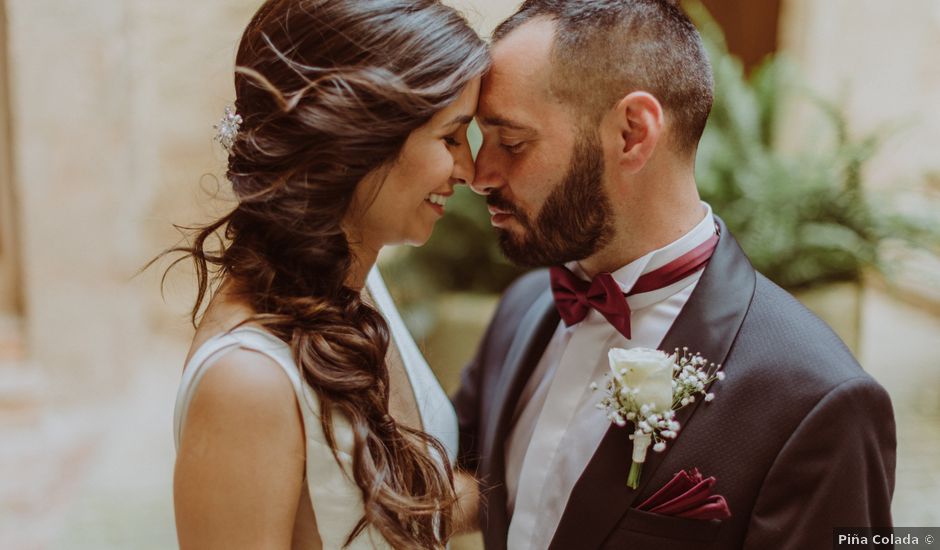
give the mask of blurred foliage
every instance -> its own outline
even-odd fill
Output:
[[[889,126],[859,137],[852,136],[846,114],[840,104],[818,97],[801,85],[797,69],[782,55],[770,56],[747,77],[739,59],[729,54],[721,29],[698,1],[683,3],[703,36],[715,74],[715,102],[697,155],[696,178],[701,195],[725,221],[757,269],[781,286],[792,289],[807,287],[834,281],[857,281],[868,267],[884,273],[886,267],[881,252],[886,241],[900,241],[916,247],[935,247],[940,241],[940,228],[930,215],[917,216],[891,207],[892,195],[870,191],[863,183],[865,168],[894,129]],[[800,100],[809,102],[823,127],[812,138],[802,141],[809,146],[801,150],[787,150],[777,142],[787,109]]]
[[[885,271],[880,247],[887,241],[901,241],[926,248],[940,244],[940,231],[934,217],[917,217],[890,207],[890,196],[869,191],[863,184],[864,170],[892,128],[855,138],[850,131],[847,116],[839,104],[819,98],[799,84],[798,70],[782,56],[770,56],[747,77],[740,60],[728,52],[722,31],[699,2],[687,2],[683,5],[700,29],[715,73],[715,102],[697,155],[696,176],[702,198],[723,218],[757,269],[783,287],[796,289],[837,281],[857,281],[867,267]],[[424,247],[400,250],[383,264],[398,299],[412,305],[441,291],[499,292],[522,271],[508,263],[499,250],[483,199],[461,185],[447,205],[447,214],[437,224],[432,237]],[[786,150],[777,141],[786,110],[797,100],[809,101],[823,127],[804,150]],[[470,139],[475,152],[479,148],[480,131],[471,125]]]

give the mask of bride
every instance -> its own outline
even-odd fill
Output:
[[[480,77],[490,64],[485,45],[457,12],[433,0],[267,0],[253,17],[240,40],[235,69],[236,106],[220,124],[220,140],[229,152],[227,176],[238,202],[231,212],[195,233],[191,247],[180,248],[195,262],[199,287],[192,318],[199,321],[178,394],[175,423],[177,452],[173,491],[180,548],[441,548],[454,532],[476,525],[477,487],[471,476],[451,471],[457,449],[457,423],[452,407],[409,336],[373,264],[383,245],[426,242],[456,184],[472,182],[474,171],[465,132],[476,107]]]

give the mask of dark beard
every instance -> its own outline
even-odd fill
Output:
[[[550,266],[583,259],[591,256],[610,241],[613,232],[611,204],[602,186],[604,169],[604,162],[597,133],[580,132],[576,142],[572,160],[561,184],[552,191],[533,222],[529,217],[503,198],[498,189],[487,197],[487,203],[512,214],[522,227],[522,236],[514,235],[510,230],[498,229],[500,246],[506,257],[516,264],[527,267]]]

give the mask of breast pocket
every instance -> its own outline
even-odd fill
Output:
[[[718,535],[722,524],[721,520],[698,520],[668,516],[630,509],[605,542],[602,548],[611,550],[625,548],[654,548],[658,550],[689,550],[710,548]]]

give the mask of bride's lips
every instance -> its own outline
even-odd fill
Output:
[[[445,212],[444,207],[434,203],[428,202],[430,201],[425,201],[426,206],[427,205],[435,211],[439,216],[443,216]]]
[[[433,209],[438,216],[443,216],[445,212],[445,206],[437,204],[431,201],[430,198],[426,198],[424,203]],[[446,193],[432,193],[437,196],[442,197],[446,200],[450,198],[453,194],[453,192]]]
[[[498,208],[490,205],[488,207],[488,211],[491,217],[491,225],[495,227],[500,227],[505,225],[514,216],[511,212],[504,210]]]

